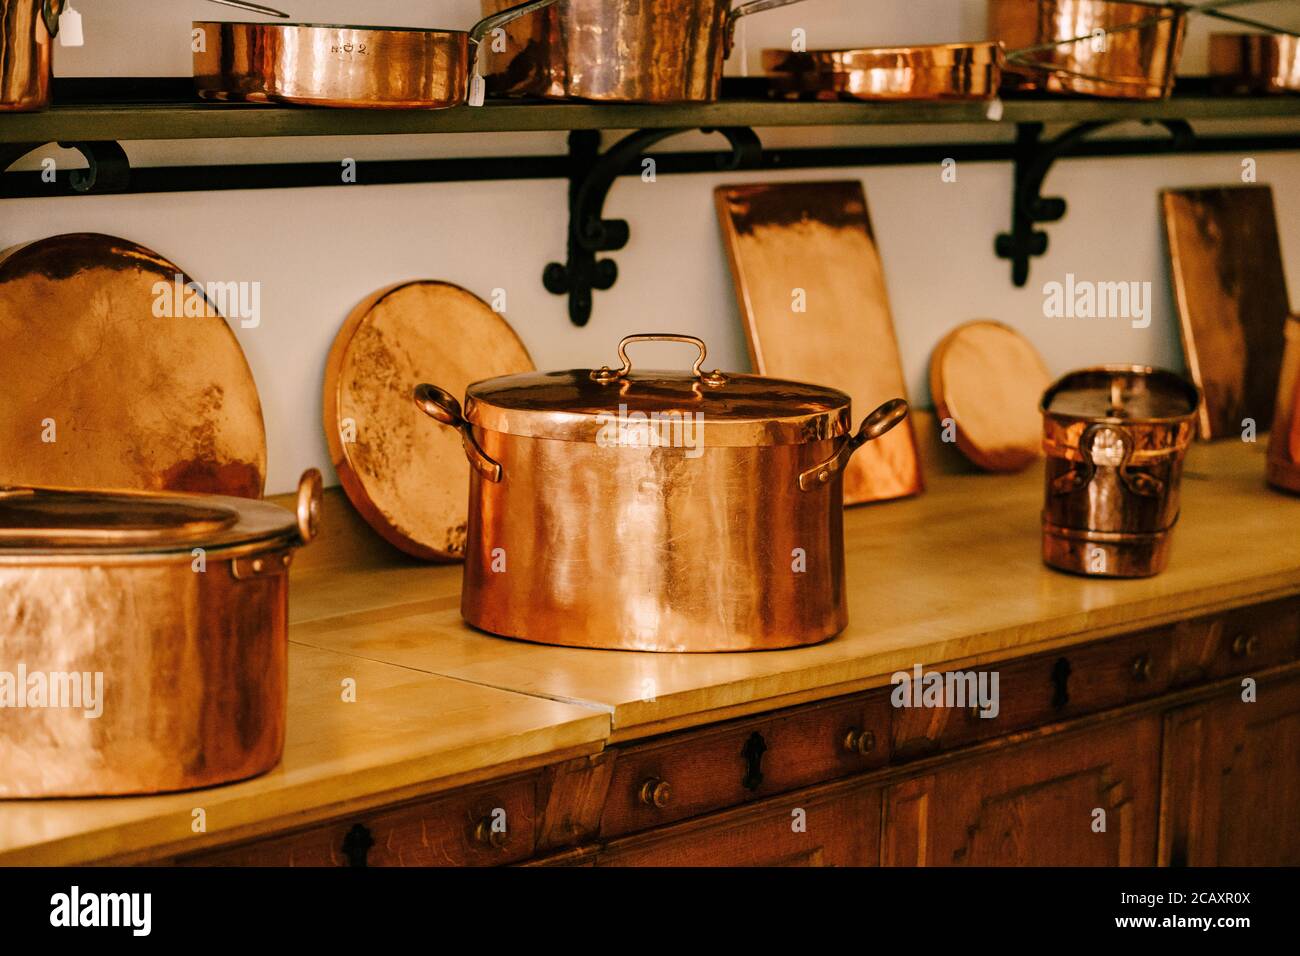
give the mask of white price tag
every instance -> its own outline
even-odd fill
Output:
[[[476,73],[471,75],[470,86],[468,97],[468,105],[472,107],[480,107],[484,105],[485,99],[485,79],[480,75]]]
[[[68,5],[61,14],[59,20],[59,37],[60,45],[64,47],[80,47],[84,45],[84,37],[82,25],[82,19],[80,13]]]
[[[1003,114],[1003,102],[999,97],[995,97],[993,100],[989,101],[986,112],[987,119],[994,122],[1001,121]]]

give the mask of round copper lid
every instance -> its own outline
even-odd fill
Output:
[[[1191,383],[1171,372],[1144,366],[1123,366],[1117,365],[1092,368],[1071,372],[1052,385],[1043,396],[1040,407],[1043,412],[1057,418],[1078,421],[1140,424],[1177,422],[1195,416],[1199,402],[1199,390]]]
[[[479,428],[520,436],[601,443],[616,430],[636,430],[648,426],[657,431],[691,429],[688,439],[723,447],[800,444],[843,435],[849,431],[850,396],[836,389],[754,375],[702,370],[706,346],[696,337],[677,335],[636,335],[625,338],[619,346],[623,367],[520,374],[480,381],[467,388],[465,418]],[[700,353],[691,371],[633,370],[625,348],[637,341],[675,341],[695,345]]]
[[[262,501],[210,495],[164,495],[143,493],[0,487],[0,555],[7,557],[55,553],[142,553],[189,552],[197,546],[209,550],[296,536],[296,517],[284,509]]]

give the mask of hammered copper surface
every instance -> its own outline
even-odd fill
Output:
[[[976,321],[958,326],[936,346],[929,365],[930,390],[941,427],[952,420],[956,447],[977,466],[996,473],[1020,471],[1040,457],[1042,420],[1037,404],[1052,379],[1039,353],[1022,335],[1000,322]]]
[[[548,10],[519,20],[507,28],[506,52],[485,51],[487,85],[490,92],[506,95],[622,102],[663,103],[710,102],[719,97],[724,62],[730,52],[736,18],[796,2],[800,0],[754,0],[731,8],[731,0],[561,0]],[[483,11],[501,10],[510,0],[482,0]]]
[[[1071,372],[1051,386],[1042,398],[1043,446],[1046,456],[1042,546],[1044,562],[1053,567],[1082,575],[1106,577],[1140,577],[1160,573],[1168,560],[1170,538],[1179,514],[1179,490],[1183,461],[1193,435],[1199,390],[1173,373],[1141,366],[1109,366]]]
[[[483,19],[468,31],[321,24],[195,21],[192,27],[202,35],[193,54],[193,74],[198,95],[207,99],[349,108],[398,109],[441,109],[463,104],[467,98],[474,55],[483,36],[524,14],[556,2],[551,0],[508,1],[499,15]]]
[[[1300,37],[1282,34],[1262,33],[1214,33],[1209,38],[1209,71],[1217,91],[1246,94],[1267,94],[1300,92]]]
[[[1277,402],[1268,449],[1267,477],[1270,484],[1282,489],[1300,493],[1300,316],[1292,315],[1286,324],[1284,354],[1277,394]]]
[[[93,493],[72,494],[13,488],[0,490],[0,526],[21,528],[37,516],[41,525],[24,537],[0,535],[0,744],[0,798],[109,795],[149,793],[217,785],[265,772],[279,761],[285,732],[288,570],[293,549],[311,538],[294,515],[271,504],[217,496],[147,498]],[[311,470],[300,485],[300,502],[319,509],[319,473]],[[146,543],[122,527],[124,510],[153,533]]]
[[[325,434],[339,479],[354,506],[380,535],[405,552],[427,559],[459,559],[464,556],[469,469],[454,433],[432,428],[410,399],[411,388],[418,382],[434,381],[461,395],[472,382],[530,370],[534,365],[521,341],[502,316],[468,291],[449,283],[424,280],[393,285],[368,297],[353,310],[335,339],[327,361],[323,398]]]
[[[0,112],[36,111],[49,107],[52,70],[52,36],[48,24],[53,23],[57,33],[57,18],[63,9],[63,0],[0,0]]]
[[[1271,426],[1281,361],[1283,328],[1290,311],[1271,187],[1264,185],[1162,191],[1162,205],[1173,286],[1185,356],[1190,375],[1205,395],[1199,415],[1201,438],[1240,437],[1249,418],[1260,433]]]
[[[810,94],[821,97],[843,97],[867,100],[910,100],[989,99],[997,96],[1001,77],[1001,50],[997,43],[964,43],[904,47],[809,51],[797,53],[784,49],[763,50],[763,67],[775,91],[791,94]]]
[[[205,294],[174,294],[192,281],[175,264],[129,240],[95,234],[67,234],[8,250],[0,264],[0,356],[4,356],[5,395],[0,407],[0,484],[204,492],[259,498],[266,471],[265,431],[255,381],[233,332]]]
[[[636,373],[622,369],[587,370],[587,377],[608,392],[603,414],[630,425],[627,442],[607,434],[566,440],[503,432],[462,421],[457,402],[438,389],[420,389],[416,400],[437,422],[470,432],[465,444],[498,467],[472,469],[462,614],[471,625],[494,633],[544,643],[629,650],[690,652],[768,649],[818,643],[846,626],[842,528],[842,465],[859,445],[886,431],[907,413],[903,403],[890,403],[870,416],[858,434],[831,435],[814,427],[802,443],[723,444],[710,442],[707,420],[699,433],[680,413],[691,383],[722,394],[742,377],[744,389],[757,387],[757,380],[728,373]],[[821,390],[837,421],[847,412],[848,396]],[[684,428],[658,431],[644,424],[657,411]],[[725,414],[720,404],[699,399],[714,415]],[[740,429],[753,424],[741,412]]]
[[[851,397],[855,414],[860,414],[906,392],[880,256],[871,229],[861,184],[855,181],[724,186],[714,191],[740,309],[744,318],[753,368],[761,375],[810,382],[844,391]],[[911,422],[858,452],[844,476],[844,500],[848,505],[920,493],[924,482]]]
[[[1111,0],[988,0],[989,39],[1002,42],[1008,51],[1004,75],[1012,80],[1011,86],[1041,89],[1053,92],[1136,99],[1161,99],[1172,91],[1188,18],[1182,6]]]

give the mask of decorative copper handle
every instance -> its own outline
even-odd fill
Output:
[[[494,829],[492,817],[484,817],[477,822],[474,832],[474,837],[477,843],[488,848],[501,850],[509,843],[509,830]]]
[[[658,809],[662,809],[667,806],[671,799],[671,787],[669,783],[656,777],[651,777],[643,781],[638,791],[638,799],[644,805]]]
[[[323,482],[320,471],[314,468],[303,473],[300,479],[297,492],[296,509],[297,524],[301,541],[304,545],[313,540],[319,533],[322,502]]]
[[[622,365],[619,370],[611,370],[607,365],[590,373],[591,379],[602,384],[608,384],[625,378],[632,370],[632,364],[627,352],[627,346],[635,342],[651,341],[674,342],[694,345],[700,352],[692,367],[692,373],[705,385],[716,387],[726,383],[728,377],[717,369],[705,373],[701,369],[707,354],[706,344],[697,337],[685,334],[661,334],[639,333],[626,336],[620,342],[617,349]]]
[[[1098,466],[1116,468],[1124,484],[1133,494],[1145,497],[1159,497],[1164,491],[1164,482],[1154,476],[1132,469],[1136,444],[1128,429],[1101,421],[1088,427],[1080,437],[1078,452],[1081,460],[1073,465],[1070,470],[1056,477],[1051,484],[1051,492],[1056,495],[1070,494],[1091,482]]]
[[[799,474],[798,483],[800,490],[807,492],[827,483],[846,466],[854,452],[865,443],[881,437],[906,418],[909,410],[907,402],[902,399],[894,399],[882,404],[863,420],[856,434],[849,436],[831,458]]]
[[[502,466],[485,454],[473,436],[472,428],[463,415],[460,404],[454,396],[439,387],[427,383],[416,386],[413,395],[416,405],[427,415],[440,423],[456,429],[460,434],[469,463],[486,479],[495,483],[502,481],[503,473]]]

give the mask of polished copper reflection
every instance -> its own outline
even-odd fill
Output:
[[[1209,71],[1216,91],[1243,94],[1268,94],[1300,92],[1300,37],[1287,34],[1263,33],[1214,33],[1209,38]]]
[[[503,95],[619,102],[662,103],[712,102],[719,97],[725,59],[731,52],[736,21],[743,16],[794,3],[800,0],[752,0],[732,8],[730,0],[561,0],[548,10],[519,20],[507,28],[506,52],[485,51],[488,91]],[[485,13],[502,9],[510,0],[481,0]]]
[[[1277,393],[1277,402],[1268,449],[1267,478],[1271,485],[1300,494],[1300,315],[1292,314],[1286,324],[1284,356]]]
[[[1179,515],[1179,490],[1184,456],[1193,436],[1199,393],[1195,386],[1172,373],[1143,366],[1108,366],[1069,373],[1050,387],[1042,398],[1043,446],[1046,457],[1042,549],[1044,561],[1052,567],[1079,574],[1103,577],[1140,577],[1158,574],[1167,563],[1172,532]]]
[[[320,503],[320,474],[313,469],[302,477],[297,516],[268,503],[216,496],[86,492],[0,487],[0,710],[0,798],[143,794],[217,785],[266,772],[280,760],[285,731],[288,569],[294,550],[312,539]],[[58,681],[57,699],[47,692]]]
[[[896,400],[875,411],[856,434],[848,433],[849,396],[832,389],[703,370],[704,344],[690,336],[671,336],[697,345],[701,355],[692,372],[637,372],[626,359],[620,367],[511,377],[470,386],[465,410],[440,388],[418,388],[416,402],[435,419],[462,432],[470,459],[485,462],[471,469],[468,537],[461,612],[470,624],[493,633],[551,644],[649,651],[738,651],[814,644],[838,633],[848,621],[843,585],[842,468],[857,447],[885,433],[906,415],[906,404]],[[664,338],[650,335],[625,338],[620,351],[638,341]],[[646,424],[652,412],[660,414],[661,429]]]
[[[36,111],[48,108],[50,101],[52,38],[58,32],[58,20],[64,5],[63,0],[0,0],[0,112]]]
[[[774,91],[791,95],[872,100],[992,99],[998,93],[1001,76],[1001,49],[997,43],[962,43],[904,47],[809,51],[797,53],[782,49],[770,49],[763,51],[763,66]]]
[[[549,5],[556,0],[509,1],[501,12],[480,21],[469,31],[314,24],[195,21],[193,27],[201,34],[193,54],[193,73],[198,94],[206,99],[348,108],[399,109],[442,109],[466,103],[472,73],[485,36],[522,15]]]
[[[469,471],[454,433],[429,429],[427,422],[410,400],[410,382],[437,381],[460,394],[475,381],[531,370],[534,366],[522,342],[503,317],[470,292],[446,282],[423,280],[392,285],[366,298],[352,311],[335,339],[327,360],[323,394],[324,429],[338,477],[353,506],[380,535],[403,551],[424,559],[460,560],[465,552]]]
[[[1200,415],[1200,435],[1204,438],[1241,438],[1244,428],[1267,431],[1272,419],[1282,354],[1279,344],[1290,308],[1272,191],[1266,184],[1164,191],[1161,196],[1171,276],[1185,357],[1190,375],[1204,395]]]
[[[1161,99],[1171,94],[1186,29],[1187,13],[1183,6],[1112,0],[989,0],[988,17],[990,38],[1001,42],[1008,51],[1004,74],[1012,87],[1128,99]]]
[[[10,249],[0,257],[0,351],[4,364],[4,401],[0,403],[0,484],[193,492],[260,497],[266,470],[266,442],[260,403],[253,377],[234,333],[212,299],[175,264],[130,240],[96,234],[67,234]]]

